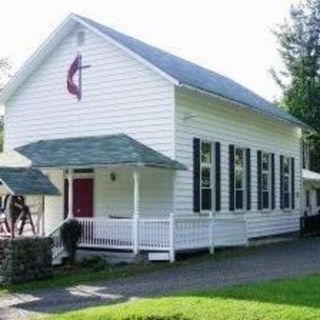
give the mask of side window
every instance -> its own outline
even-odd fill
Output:
[[[288,209],[291,208],[291,185],[290,166],[290,158],[288,157],[284,157],[283,160],[283,205],[284,209]]]
[[[245,149],[236,147],[235,150],[235,154],[234,177],[235,181],[234,186],[235,202],[235,206],[234,206],[236,210],[240,210],[245,209],[245,202],[246,204],[245,195],[245,190],[246,186],[245,185],[246,181],[245,176],[246,178],[245,157]]]
[[[262,209],[271,209],[271,154],[269,153],[264,152],[262,153],[261,170],[261,188],[262,196],[261,194],[262,204]]]
[[[201,143],[201,193],[200,191],[201,198],[201,211],[212,210],[213,206],[212,204],[214,179],[213,170],[213,150],[212,143],[203,141]]]

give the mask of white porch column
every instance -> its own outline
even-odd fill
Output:
[[[138,171],[136,170],[134,170],[133,173],[134,191],[134,214],[139,214],[140,196],[140,175]]]
[[[139,191],[140,187],[139,182],[140,184],[140,176],[138,171],[134,169],[133,173],[134,193],[134,204],[133,225],[133,250],[134,254],[138,254],[139,250],[139,206],[140,198],[139,200],[140,195]]]
[[[66,218],[70,219],[73,218],[73,171],[72,169],[68,169],[67,179],[68,181],[68,217]]]
[[[45,196],[42,196],[41,209],[41,215],[42,213],[41,222],[41,235],[44,236],[45,236],[45,205],[44,207],[45,200]],[[40,232],[39,233],[40,235]]]

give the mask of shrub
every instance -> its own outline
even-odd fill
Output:
[[[81,224],[75,219],[70,219],[63,224],[61,228],[61,236],[63,244],[64,247],[68,254],[71,263],[73,263],[75,259],[75,254],[77,247],[77,245],[80,239],[82,231]]]
[[[91,257],[86,257],[82,262],[82,266],[89,269],[93,271],[99,271],[104,270],[107,266],[108,265],[104,259],[99,256],[89,256]]]

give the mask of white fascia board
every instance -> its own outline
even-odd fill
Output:
[[[3,181],[0,177],[0,183],[8,190],[11,195],[15,195],[15,192]]]
[[[203,95],[208,96],[221,101],[228,104],[228,105],[235,106],[248,111],[259,114],[262,116],[273,119],[277,120],[280,122],[284,122],[288,125],[292,127],[298,128],[302,128],[310,130],[311,128],[306,125],[299,125],[285,119],[277,117],[276,115],[272,115],[266,112],[257,109],[255,110],[251,107],[243,103],[238,102],[221,96],[192,86],[184,84],[181,84],[181,85],[177,87],[184,88],[196,92],[199,94]]]
[[[28,58],[14,75],[9,81],[1,92],[0,97],[0,104],[4,104],[10,97],[20,86],[32,73],[37,67],[47,56],[60,42],[65,36],[69,33],[76,23],[72,17],[72,15],[69,15],[50,35],[34,53]]]

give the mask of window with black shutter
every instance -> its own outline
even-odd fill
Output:
[[[198,162],[194,166],[194,189],[194,206],[195,212],[203,212],[215,210],[219,211],[221,206],[220,193],[220,179],[221,181],[220,172],[220,142],[213,143],[209,141],[198,139],[193,140],[197,140],[197,148],[194,147],[194,151],[197,155],[194,154],[194,161]]]
[[[200,186],[201,186],[200,190],[201,202],[201,211],[205,211],[212,210],[213,186],[213,156],[212,143],[204,141],[201,141],[201,163],[200,161],[201,173],[200,179],[201,181]]]
[[[259,191],[258,198],[258,209],[266,210],[270,210],[272,207],[272,154],[267,152],[258,151],[258,193]]]
[[[316,189],[316,201],[318,208],[320,205],[320,188]]]
[[[295,206],[295,197],[294,192],[295,194],[294,167],[294,158],[287,157],[285,156],[281,156],[280,159],[280,189],[281,195],[280,193],[281,207],[283,209],[293,209]]]
[[[271,155],[271,209],[274,210],[275,208],[275,156],[273,152]]]
[[[215,207],[216,211],[220,211],[221,209],[221,149],[220,144],[221,143],[217,142],[215,144]]]
[[[200,212],[200,139],[194,137],[193,142],[193,211],[196,212]]]
[[[231,202],[230,207],[234,210],[251,210],[251,162],[250,149],[248,149],[237,147],[233,148],[229,149],[230,155],[230,170],[234,171],[230,175],[230,179],[233,179],[230,184],[230,202],[233,201],[233,205]]]

